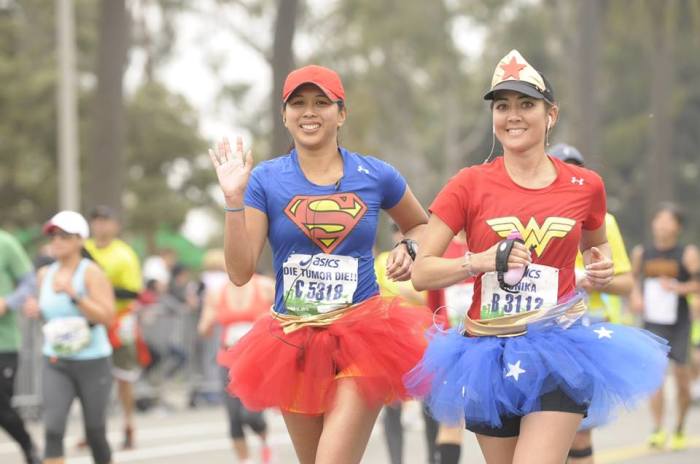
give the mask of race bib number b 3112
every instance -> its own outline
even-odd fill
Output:
[[[300,315],[311,315],[329,312],[352,304],[357,285],[358,275],[358,258],[339,255],[319,254],[313,255],[291,254],[283,265],[284,304],[288,312]]]
[[[556,305],[558,297],[558,279],[559,269],[543,265],[531,264],[522,280],[513,288],[513,292],[508,292],[500,288],[496,272],[488,272],[482,276],[481,309],[481,318],[485,319],[507,315],[538,310]]]

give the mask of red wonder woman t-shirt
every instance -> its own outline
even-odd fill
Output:
[[[562,297],[572,292],[575,287],[574,267],[582,230],[596,230],[605,224],[606,199],[603,181],[595,172],[550,157],[557,171],[557,177],[549,186],[539,189],[527,189],[513,182],[505,170],[503,157],[498,157],[493,162],[463,169],[448,182],[431,205],[430,211],[450,227],[455,234],[464,229],[466,233],[468,248],[475,253],[483,252],[516,230],[520,232],[527,247],[532,249],[532,266],[514,294],[499,291],[494,272],[479,275],[475,281],[473,301],[468,315],[475,320],[490,312],[508,314],[539,309],[554,304]]]

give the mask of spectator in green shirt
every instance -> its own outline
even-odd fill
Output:
[[[21,342],[19,330],[17,324],[17,315],[25,300],[32,292],[34,288],[34,274],[31,261],[17,240],[10,234],[0,229],[0,424],[7,432],[20,446],[25,457],[26,462],[32,464],[40,463],[39,454],[20,416],[10,403],[14,393],[14,384],[18,363],[18,354]]]

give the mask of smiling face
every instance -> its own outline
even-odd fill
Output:
[[[346,110],[330,99],[316,86],[312,84],[305,84],[296,89],[287,101],[283,109],[282,114],[285,124],[293,139],[297,149],[317,150],[337,145],[337,132],[344,122],[346,117]]]
[[[550,130],[556,123],[558,108],[554,106],[545,105],[544,100],[530,97],[515,91],[504,90],[496,93],[492,107],[492,117],[495,134],[506,152],[525,152],[538,147],[544,149],[545,136],[548,120],[548,116],[551,117]]]

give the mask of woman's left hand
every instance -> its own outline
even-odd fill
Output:
[[[62,274],[57,273],[54,279],[53,285],[53,289],[55,293],[65,293],[69,295],[69,297],[75,297],[75,292],[72,286],[72,275]]]
[[[404,244],[398,244],[389,254],[387,260],[386,275],[389,280],[396,281],[408,281],[411,277],[411,271],[413,266],[413,262]]]
[[[585,269],[586,279],[592,288],[598,290],[604,289],[613,279],[614,273],[613,263],[611,259],[606,256],[596,247],[592,247],[584,252],[584,262],[586,262]]]

